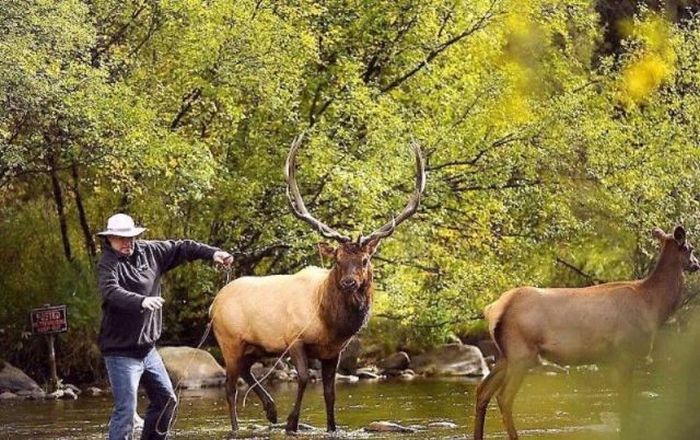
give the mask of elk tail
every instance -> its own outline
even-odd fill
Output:
[[[498,350],[501,356],[505,357],[506,355],[503,340],[503,320],[508,307],[509,301],[504,301],[505,294],[504,297],[485,307],[484,311],[484,315],[487,319],[490,335]]]

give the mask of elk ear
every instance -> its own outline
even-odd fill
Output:
[[[652,231],[652,236],[657,239],[661,241],[662,241],[666,238],[666,234],[662,229],[658,228],[654,228]]]
[[[675,240],[679,245],[683,245],[686,241],[686,232],[683,226],[677,225],[674,230],[673,235],[673,236]]]
[[[365,251],[372,257],[378,248],[381,239],[377,238],[378,239],[371,240],[369,241],[363,246]]]
[[[336,248],[333,246],[329,244],[324,242],[320,242],[317,246],[319,251],[322,256],[328,258],[335,259],[336,255]]]

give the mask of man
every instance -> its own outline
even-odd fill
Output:
[[[105,360],[114,400],[114,408],[109,426],[109,440],[132,439],[139,382],[143,385],[150,401],[146,414],[141,439],[165,439],[176,403],[174,390],[155,345],[161,335],[163,299],[161,295],[161,275],[186,262],[196,260],[212,260],[227,267],[233,262],[233,256],[216,248],[188,240],[147,241],[134,239],[146,230],[137,226],[129,215],[116,214],[108,219],[107,229],[97,234],[103,238],[103,252],[98,267],[99,288],[102,295],[102,321],[98,341]]]

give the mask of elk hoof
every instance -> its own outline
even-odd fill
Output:
[[[265,409],[267,419],[270,423],[275,424],[277,423],[278,419],[276,408],[274,405],[271,406]]]
[[[285,430],[287,434],[289,434],[293,435],[297,434],[298,428],[298,420],[296,420],[288,419]]]

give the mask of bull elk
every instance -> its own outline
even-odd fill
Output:
[[[250,370],[253,363],[259,358],[288,352],[298,372],[298,388],[295,404],[287,419],[286,432],[295,432],[298,428],[301,401],[309,378],[308,358],[318,358],[321,363],[328,432],[337,430],[334,415],[335,389],[335,377],[339,356],[349,339],[358,332],[368,319],[373,293],[373,272],[370,260],[382,239],[391,235],[395,227],[416,213],[425,184],[424,161],[419,147],[413,143],[416,161],[415,190],[401,213],[377,230],[354,241],[313,217],[308,211],[300,194],[295,175],[295,158],[304,135],[299,135],[293,142],[286,161],[287,196],[293,214],[310,225],[324,237],[339,242],[337,247],[324,243],[318,244],[321,254],[333,260],[334,264],[330,270],[311,266],[291,275],[250,276],[237,279],[226,285],[217,295],[210,310],[215,335],[225,361],[227,398],[233,432],[238,428],[236,407],[237,393],[236,384],[240,375],[261,399],[268,421],[277,423],[276,405],[268,392],[256,381]]]
[[[547,288],[519,287],[504,293],[498,300],[486,307],[485,312],[491,336],[498,348],[501,356],[490,373],[477,388],[474,440],[482,440],[487,405],[495,393],[510,440],[518,438],[512,415],[513,400],[528,369],[537,363],[539,357],[561,364],[582,364],[603,361],[612,362],[621,378],[628,378],[635,361],[650,353],[657,330],[681,304],[684,271],[694,272],[700,268],[683,226],[677,226],[671,235],[657,228],[652,233],[661,243],[661,251],[656,266],[648,277],[633,281],[615,282],[582,288]],[[621,397],[624,410],[629,402],[629,387],[623,387]]]

